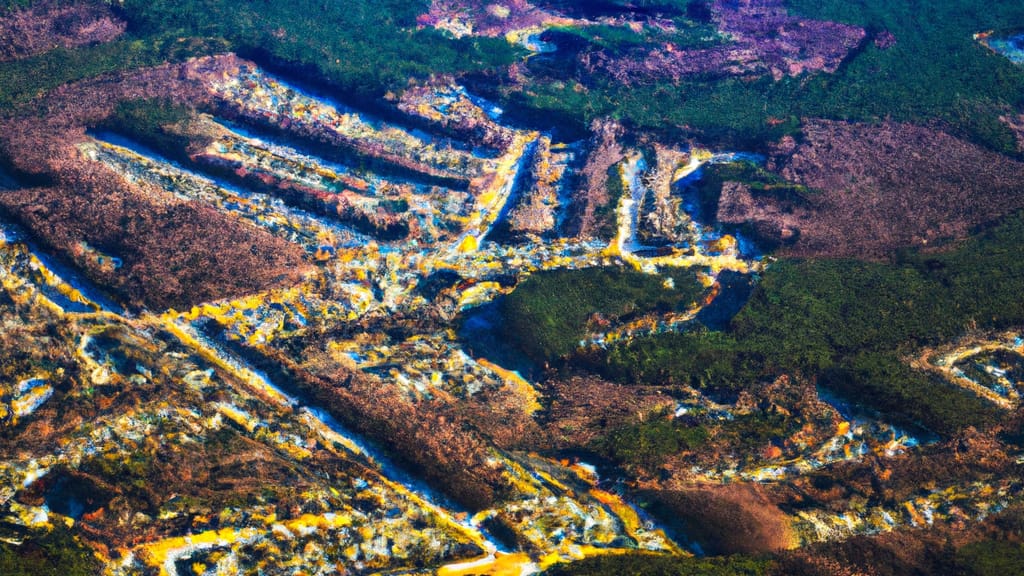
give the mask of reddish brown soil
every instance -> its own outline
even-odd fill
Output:
[[[294,283],[301,278],[303,252],[299,248],[202,203],[169,200],[169,192],[131,185],[117,175],[99,166],[66,168],[58,185],[14,191],[0,195],[0,206],[30,228],[41,241],[79,266],[94,280],[115,291],[126,304],[136,307],[185,309],[200,302],[252,293],[269,287]],[[124,264],[118,269],[103,265],[84,254],[83,243],[108,255],[120,258]]]
[[[815,189],[797,200],[754,194],[744,185],[725,185],[719,206],[719,221],[734,224],[749,224],[769,239],[786,243],[780,253],[791,256],[811,256],[881,258],[902,247],[923,246],[942,240],[966,237],[973,228],[1024,207],[1024,164],[934,129],[890,122],[874,125],[812,119],[804,125],[802,143],[785,142],[769,166],[790,181]]]
[[[551,403],[545,422],[550,444],[557,449],[572,449],[584,446],[620,427],[631,423],[640,415],[652,413],[661,408],[667,408],[675,405],[672,397],[657,390],[638,386],[626,386],[612,383],[593,377],[573,377],[566,379],[554,380],[546,383]]]
[[[68,3],[48,0],[37,2],[30,8],[18,10],[0,17],[0,62],[31,56],[57,47],[70,48],[111,41],[121,35],[125,29],[125,23],[112,14],[107,3],[85,1]]]
[[[623,54],[608,50],[581,54],[582,68],[589,71],[602,70],[624,84],[668,78],[677,81],[685,77],[758,76],[769,74],[777,81],[785,76],[797,76],[806,72],[834,72],[850,53],[864,41],[867,33],[861,28],[833,22],[804,19],[789,15],[781,0],[716,0],[709,5],[713,21],[718,30],[729,39],[721,44],[706,48],[686,49],[669,42],[659,45],[632,49]]]
[[[81,267],[92,280],[118,294],[125,304],[137,307],[182,309],[203,301],[235,296],[295,282],[306,269],[302,249],[206,204],[178,200],[170,192],[129,183],[108,168],[81,157],[75,145],[86,139],[85,129],[111,114],[118,101],[136,98],[169,97],[188,103],[202,102],[205,94],[196,80],[231,64],[234,59],[213,57],[90,80],[58,88],[34,106],[39,116],[9,118],[0,123],[0,148],[16,169],[49,184],[0,196],[0,205],[10,216],[26,225],[36,236],[65,259]],[[84,252],[83,244],[123,260],[123,267],[100,266]]]
[[[492,463],[491,448],[478,429],[441,398],[413,403],[397,387],[357,370],[347,370],[330,361],[322,361],[318,343],[301,353],[305,360],[301,363],[276,350],[263,349],[257,361],[267,370],[284,370],[301,392],[317,404],[323,406],[344,425],[386,449],[397,461],[460,504],[472,510],[480,510],[493,506],[495,502],[515,490],[501,472],[500,465]]]
[[[764,493],[763,489],[757,484],[734,484],[730,485],[706,485],[678,491],[660,491],[648,492],[645,496],[652,499],[666,517],[673,517],[685,527],[686,533],[699,542],[706,553],[713,554],[754,554],[786,549],[791,541],[787,517]]]
[[[601,210],[608,207],[610,200],[607,189],[608,172],[609,168],[624,158],[624,151],[618,139],[622,134],[622,127],[613,121],[596,121],[591,128],[593,133],[586,162],[580,174],[580,182],[573,191],[564,233],[569,236],[594,237],[602,230],[614,226],[614,211]],[[608,216],[601,216],[597,212],[608,212]]]

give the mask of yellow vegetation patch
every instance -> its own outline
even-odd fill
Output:
[[[485,359],[481,358],[477,362],[482,366],[492,371],[510,385],[522,396],[527,400],[527,404],[526,411],[531,414],[542,408],[539,402],[540,395],[533,386],[515,371],[508,370],[497,365]]]
[[[524,553],[505,554],[501,553],[496,553],[480,559],[441,567],[437,572],[437,576],[469,576],[473,575],[504,576],[520,576],[525,573],[530,573],[532,568],[537,566],[529,556]]]
[[[479,243],[477,238],[471,234],[469,234],[461,241],[457,248],[458,252],[463,253],[471,253],[477,251],[479,246]]]

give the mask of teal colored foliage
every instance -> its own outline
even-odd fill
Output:
[[[574,80],[548,78],[537,76],[525,88],[508,90],[501,98],[509,109],[526,120],[537,123],[555,124],[569,134],[580,133],[595,119],[610,116],[637,128],[671,138],[698,133],[703,142],[743,149],[759,149],[764,143],[798,131],[799,125],[798,115],[793,102],[784,97],[770,96],[779,89],[771,79],[750,80],[729,78],[712,81],[684,81],[624,86],[603,77],[594,77],[584,84]],[[768,123],[769,118],[783,119],[782,124]]]
[[[4,0],[0,2],[0,14],[21,8],[27,7],[32,4],[32,0]]]
[[[654,42],[670,42],[682,49],[711,47],[722,42],[721,36],[715,28],[709,24],[696,22],[683,18],[675,18],[676,31],[669,33],[650,26],[643,28],[641,32],[637,32],[626,26],[614,26],[603,24],[593,26],[554,28],[559,31],[577,36],[595,46],[615,50],[619,50],[635,47],[643,48]]]

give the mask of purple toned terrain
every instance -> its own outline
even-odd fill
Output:
[[[864,41],[866,34],[862,28],[831,22],[805,19],[789,15],[781,0],[716,0],[711,7],[713,23],[727,39],[724,44],[703,49],[681,49],[670,42],[654,48],[637,48],[624,55],[617,55],[607,50],[582,56],[584,67],[592,71],[604,71],[623,83],[669,78],[676,80],[689,76],[760,76],[768,73],[775,79],[817,71],[834,72],[849,53]]]
[[[69,48],[107,42],[121,35],[125,29],[125,23],[117,19],[106,6],[100,7],[91,2],[65,2],[47,1],[36,3],[31,7],[0,16],[0,62],[29,56],[44,52],[57,46]]]

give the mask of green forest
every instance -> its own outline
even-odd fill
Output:
[[[898,41],[884,51],[869,42],[836,73],[788,78],[688,80],[626,86],[598,76],[581,81],[537,73],[526,86],[508,85],[493,72],[517,59],[522,52],[499,38],[452,38],[432,29],[417,29],[414,18],[425,10],[427,3],[391,1],[383,4],[360,0],[342,3],[311,1],[281,3],[192,0],[185,2],[127,0],[115,7],[129,22],[129,36],[113,43],[73,51],[57,49],[26,60],[0,63],[0,103],[5,108],[26,102],[46,89],[80,78],[204,54],[231,50],[344,91],[349,99],[370,100],[405,87],[409,79],[441,74],[467,75],[473,86],[500,99],[514,114],[535,124],[559,125],[578,135],[594,119],[610,115],[644,131],[699,135],[703,140],[753,148],[799,129],[799,118],[810,117],[871,121],[887,119],[944,125],[953,133],[1004,153],[1017,154],[1012,135],[997,117],[1024,104],[1024,71],[973,41],[972,34],[1024,20],[1024,7],[1017,3],[956,0],[923,4],[877,0],[857,2],[793,0],[791,10],[799,15],[860,25],[872,34],[889,30]],[[620,29],[584,29],[575,31],[584,41],[604,44],[636,41]],[[698,20],[678,17],[695,39],[708,37]],[[675,2],[684,14],[689,3]]]
[[[503,39],[475,39],[453,40],[433,30],[415,30],[415,16],[425,10],[426,2],[389,1],[384,3],[361,0],[342,2],[301,1],[284,3],[247,1],[199,0],[182,2],[126,0],[113,8],[129,22],[128,34],[118,41],[75,50],[57,49],[26,59],[0,63],[0,108],[7,109],[24,104],[42,92],[65,83],[110,72],[137,68],[197,56],[231,51],[288,69],[314,83],[325,84],[345,91],[349,98],[370,100],[406,86],[409,78],[425,78],[434,74],[463,73],[490,69],[510,63],[518,52]],[[5,9],[24,4],[28,2],[7,2]]]
[[[660,334],[610,346],[597,362],[590,351],[585,365],[614,380],[629,384],[689,384],[709,390],[737,390],[786,372],[808,376],[842,396],[858,400],[899,423],[916,425],[941,434],[951,434],[968,426],[982,426],[995,420],[998,411],[977,397],[909,367],[905,359],[923,347],[947,342],[970,331],[1003,329],[1024,323],[1024,262],[1019,257],[1019,247],[1024,241],[1024,216],[1016,215],[945,254],[905,252],[889,263],[873,263],[851,260],[780,260],[767,269],[749,304],[734,318],[727,332],[712,332],[698,327],[688,332]],[[522,331],[512,342],[536,358],[546,352],[564,355],[575,333],[559,324],[555,333],[545,329],[546,323],[584,317],[565,313],[570,310],[603,310],[607,296],[575,287],[594,272],[534,276],[511,296],[504,308],[510,326],[524,317],[542,329]],[[554,347],[551,343],[556,334],[572,335]]]
[[[872,35],[886,30],[896,37],[896,44],[884,50],[870,42],[835,73],[781,79],[684,80],[677,84],[662,82],[627,86],[598,77],[583,81],[537,75],[524,91],[510,86],[502,96],[529,111],[525,114],[537,120],[554,117],[581,128],[595,118],[611,115],[641,129],[666,132],[695,132],[708,142],[719,141],[735,146],[754,147],[799,129],[799,118],[814,117],[860,121],[894,120],[944,125],[955,134],[1004,153],[1017,154],[1012,134],[997,117],[1024,104],[1024,71],[973,41],[973,34],[1006,26],[1008,22],[1024,22],[1024,5],[1014,2],[985,2],[978,0],[954,0],[924,3],[904,1],[866,0],[862,2],[794,0],[788,3],[793,13],[811,18],[832,20],[864,27]]]

